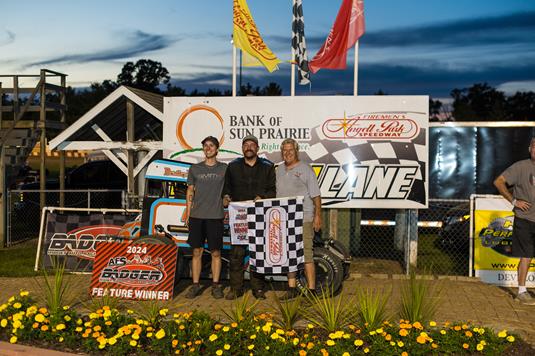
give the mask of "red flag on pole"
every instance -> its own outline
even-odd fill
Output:
[[[346,57],[348,49],[354,46],[357,41],[363,34],[365,30],[364,13],[363,0],[344,0],[338,13],[334,24],[324,44],[318,52],[310,62],[309,67],[314,74],[321,68],[332,69],[346,69]]]

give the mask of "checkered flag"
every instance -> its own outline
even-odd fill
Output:
[[[304,20],[302,6],[302,0],[293,0],[293,15],[292,30],[293,34],[292,39],[292,47],[294,51],[295,57],[294,59],[298,67],[298,80],[300,85],[305,85],[310,83],[310,71],[307,58],[305,37],[304,30]]]
[[[248,208],[248,226],[250,267],[252,271],[264,274],[280,274],[297,271],[303,268],[304,261],[303,240],[303,197],[294,197],[290,198],[283,198],[260,200],[256,201],[254,205]]]

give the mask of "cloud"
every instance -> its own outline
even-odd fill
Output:
[[[74,54],[55,57],[41,61],[30,63],[26,67],[65,63],[84,63],[98,61],[118,60],[130,58],[149,52],[166,48],[178,40],[164,35],[151,34],[138,30],[127,35],[125,39],[120,41],[122,43],[127,43],[127,45],[119,46],[115,48],[87,53]]]
[[[14,33],[8,30],[4,31],[5,32],[0,33],[0,46],[8,45],[9,44],[13,42],[14,42],[15,38],[16,37]]]

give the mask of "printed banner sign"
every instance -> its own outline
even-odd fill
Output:
[[[241,156],[242,139],[248,135],[255,135],[259,140],[259,155],[267,158],[276,164],[281,162],[280,145],[285,138],[293,138],[300,143],[299,158],[313,167],[320,186],[323,206],[330,208],[391,208],[414,209],[426,208],[428,204],[428,96],[330,96],[308,97],[172,97],[164,99],[164,128],[163,133],[164,157],[187,162],[198,162],[204,159],[201,144],[202,139],[208,135],[216,136],[221,143],[218,159],[227,162]]]
[[[304,262],[303,239],[303,197],[295,197],[260,200],[254,202],[254,206],[248,207],[248,224],[250,268],[254,271],[265,274],[279,274],[297,271],[303,267]]]
[[[41,251],[41,260],[45,268],[51,267],[53,256],[60,257],[66,261],[66,269],[73,271],[91,271],[96,252],[96,243],[99,241],[105,241],[111,236],[118,236],[124,224],[135,219],[138,214],[86,213],[77,214],[70,212],[67,214],[60,214],[47,212],[45,225],[46,229]]]
[[[474,226],[474,263],[475,275],[485,282],[505,286],[517,286],[517,267],[520,259],[511,256],[512,250],[512,240],[514,216],[511,204],[506,200],[500,196],[492,197],[475,197]],[[526,286],[531,287],[535,287],[535,265],[532,264],[527,277]]]
[[[90,289],[91,296],[109,296],[124,299],[149,300],[169,300],[172,296],[176,267],[177,245],[135,244],[127,242],[98,242]]]
[[[254,203],[252,200],[247,202],[231,202],[228,207],[229,225],[232,245],[249,245],[248,230],[247,211],[248,207],[252,207]]]

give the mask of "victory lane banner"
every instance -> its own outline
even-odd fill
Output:
[[[512,248],[514,213],[511,211],[512,207],[509,202],[500,196],[490,196],[478,197],[476,194],[475,199],[474,224],[474,268],[476,277],[478,277],[484,282],[504,286],[517,286],[517,270],[519,258],[512,257]],[[533,263],[526,280],[526,287],[535,287],[535,268]]]
[[[90,293],[92,297],[109,296],[124,299],[147,300],[168,300],[172,297],[176,267],[177,245],[143,244],[135,244],[128,242],[97,242],[97,250],[90,287]]]
[[[247,209],[250,267],[252,271],[265,274],[280,274],[297,271],[303,268],[304,262],[303,239],[303,196],[297,197],[258,200]]]
[[[135,219],[138,213],[108,213],[104,214],[100,213],[90,213],[82,212],[78,213],[72,212],[65,214],[53,212],[47,212],[45,216],[45,226],[44,241],[42,241],[41,258],[44,268],[53,267],[53,258],[59,258],[65,261],[67,270],[82,272],[83,271],[87,272],[91,271],[96,252],[96,243],[99,241],[105,241],[111,236],[118,236],[124,224]]]

